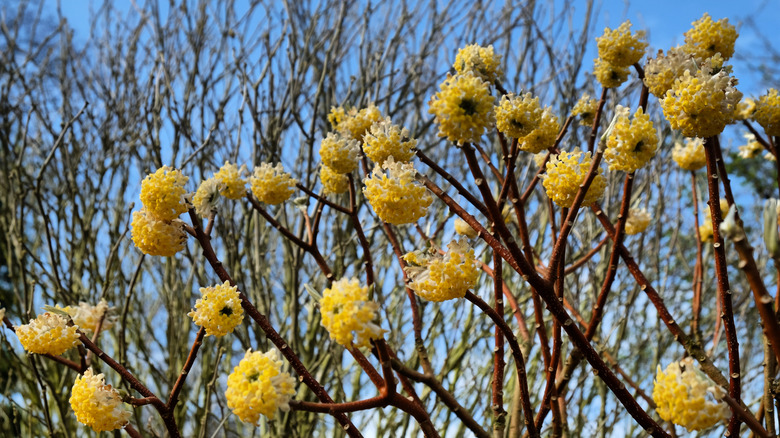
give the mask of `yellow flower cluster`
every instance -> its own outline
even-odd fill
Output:
[[[719,52],[723,58],[727,60],[733,56],[735,43],[738,36],[736,29],[733,25],[729,24],[727,18],[714,22],[709,14],[705,13],[702,18],[692,23],[693,28],[685,33],[685,43],[682,49],[698,58],[704,59],[711,57]]]
[[[763,149],[760,143],[756,139],[754,134],[750,133],[747,133],[742,136],[747,140],[746,144],[738,147],[739,152],[738,155],[742,158],[748,159],[753,158],[760,154]]]
[[[327,166],[323,165],[320,170],[320,177],[323,188],[323,193],[328,194],[338,194],[346,192],[349,188],[349,180],[346,174],[337,173]]]
[[[411,163],[399,163],[390,158],[381,166],[376,166],[371,176],[364,179],[363,193],[381,220],[396,225],[411,223],[415,222],[427,213],[427,209],[433,201],[431,194],[425,187],[415,181],[416,171]],[[382,170],[386,170],[387,174]]]
[[[652,396],[657,406],[656,411],[662,419],[684,427],[690,432],[707,429],[729,418],[730,411],[727,405],[721,401],[724,391],[698,369],[691,358],[686,358],[679,362],[672,362],[663,372],[658,365]]]
[[[285,172],[281,163],[277,163],[274,167],[269,163],[261,163],[261,165],[254,168],[253,174],[250,178],[250,185],[252,193],[259,201],[267,204],[276,205],[286,201],[294,192],[297,180],[292,178],[290,174]]]
[[[186,192],[184,186],[189,179],[180,172],[167,166],[163,166],[153,173],[148,175],[142,182],[140,198],[144,206],[145,210],[151,214],[153,218],[159,221],[169,221],[177,218],[178,216],[187,211],[187,207],[185,198]]]
[[[453,66],[458,74],[463,74],[470,72],[489,83],[493,83],[501,78],[503,74],[502,70],[500,66],[501,56],[495,53],[492,45],[486,47],[482,47],[477,44],[472,44],[460,49],[456,56],[456,60]]]
[[[143,209],[133,213],[131,237],[135,245],[145,254],[156,256],[172,256],[184,249],[187,237],[183,227],[184,223],[178,219],[167,221],[156,220],[147,210]]]
[[[683,72],[682,76],[677,79],[672,87],[661,101],[664,114],[673,129],[679,129],[685,137],[699,137],[703,138],[718,135],[734,118],[737,105],[743,94],[733,87],[738,83],[736,79],[729,76],[724,69],[714,75],[710,73],[711,69],[705,64],[695,75],[688,71]]]
[[[472,228],[467,222],[460,218],[456,218],[454,221],[454,229],[457,234],[471,238],[476,238],[478,235],[477,231]]]
[[[361,287],[358,279],[354,278],[350,279],[342,278],[323,291],[321,303],[322,325],[329,333],[331,339],[348,348],[352,344],[359,347],[370,347],[370,340],[382,339],[384,330],[373,322],[377,316],[379,305],[368,298],[368,287]]]
[[[411,139],[408,129],[394,125],[389,117],[382,121],[374,123],[363,138],[364,143],[364,151],[367,157],[380,166],[391,156],[397,161],[402,162],[406,162],[412,159],[414,155],[413,149],[417,143],[416,139]]]
[[[220,193],[226,198],[236,200],[243,198],[246,194],[246,181],[243,176],[247,173],[246,165],[243,165],[239,168],[236,164],[232,164],[226,161],[224,165],[220,168],[218,172],[214,174],[214,179],[220,183],[221,185]]]
[[[598,58],[594,60],[594,75],[604,88],[614,88],[619,86],[627,80],[629,72],[628,67],[623,67],[615,66]]]
[[[699,232],[700,238],[702,242],[710,240],[714,234],[713,226],[709,209],[705,209],[704,214],[704,223],[699,226]],[[720,199],[719,205],[720,205],[722,217],[725,217],[729,210],[728,202],[724,199]]]
[[[205,180],[200,184],[192,200],[192,203],[195,208],[197,214],[202,217],[206,217],[211,214],[212,211],[215,211],[217,202],[219,199],[220,193],[225,187],[223,183],[214,177]]]
[[[571,207],[581,184],[585,181],[592,162],[591,153],[587,152],[583,153],[578,147],[571,152],[562,151],[557,155],[552,155],[546,165],[546,172],[542,182],[548,196],[560,207]],[[606,186],[606,180],[601,174],[603,170],[599,167],[582,203],[583,206],[591,205],[602,196]]]
[[[353,140],[361,141],[371,125],[380,120],[382,117],[380,112],[374,104],[370,104],[368,107],[358,110],[352,107],[348,112],[341,107],[333,107],[328,117],[332,127],[339,133]],[[340,172],[344,174],[349,172]]]
[[[443,256],[437,253],[431,254],[420,251],[408,253],[404,256],[404,260],[410,264],[405,269],[410,279],[409,287],[419,296],[429,301],[440,302],[463,297],[468,289],[472,288],[476,285],[480,272],[479,265],[475,258],[474,251],[464,239],[448,243],[448,250]]]
[[[542,110],[540,106],[538,97],[533,98],[531,93],[527,93],[521,96],[517,96],[511,93],[502,97],[499,105],[495,107],[495,113],[497,128],[498,130],[509,137],[518,139],[526,136],[539,126],[542,116]]]
[[[322,139],[319,152],[324,165],[328,166],[335,172],[342,174],[350,173],[357,168],[360,151],[360,143],[356,140],[338,133],[330,132],[326,137]]]
[[[685,144],[679,143],[681,142],[676,143],[672,153],[673,160],[683,169],[693,171],[697,170],[706,165],[706,157],[703,145],[703,139],[699,138],[690,138],[685,140]]]
[[[744,98],[738,103],[735,116],[735,120],[741,121],[750,119],[754,116],[756,109],[757,103],[755,99],[751,98]]]
[[[15,327],[16,334],[25,350],[32,353],[43,354],[59,355],[71,348],[75,347],[79,341],[78,326],[72,325],[68,327],[68,322],[63,316],[53,313],[46,312],[40,315],[28,324]]]
[[[624,229],[626,235],[633,235],[641,233],[648,227],[651,221],[651,215],[644,209],[632,209],[629,210]]]
[[[604,34],[600,37],[596,38],[599,56],[600,59],[605,62],[617,67],[628,67],[639,61],[643,55],[648,44],[645,40],[645,31],[639,31],[631,34],[631,21],[625,21],[616,29],[605,28]]]
[[[195,308],[188,314],[196,325],[206,328],[206,335],[212,335],[218,337],[224,336],[234,330],[236,326],[242,322],[244,313],[238,291],[236,286],[231,286],[227,280],[223,284],[199,289],[203,297],[196,301]]]
[[[74,324],[84,331],[94,332],[102,318],[101,330],[108,330],[113,327],[116,321],[116,315],[109,315],[110,310],[105,299],[101,299],[97,305],[93,306],[84,302],[80,302],[78,307],[74,307],[68,306],[62,309],[65,312],[70,316]]]
[[[627,172],[633,172],[643,167],[656,153],[658,142],[657,135],[652,123],[641,107],[634,114],[633,120],[629,120],[629,109],[619,106],[617,110],[618,118],[607,140],[603,158],[607,161],[610,170],[619,170]]]
[[[488,83],[470,72],[448,77],[440,86],[440,91],[433,96],[429,103],[429,113],[434,114],[439,128],[438,135],[458,144],[478,142],[488,127],[494,123],[494,99],[489,90]]]
[[[531,153],[536,154],[553,146],[560,130],[560,126],[557,117],[553,115],[552,111],[549,107],[545,107],[538,126],[526,136],[518,139],[519,149]]]
[[[768,90],[767,94],[760,97],[755,106],[755,112],[752,117],[765,129],[767,135],[774,136],[780,136],[780,95],[778,95],[778,90],[773,88]]]
[[[278,351],[274,349],[264,353],[254,352],[250,349],[228,377],[226,395],[227,405],[241,420],[258,426],[261,414],[272,420],[275,418],[277,410],[289,411],[289,401],[295,393],[295,379],[286,372],[281,371],[282,364]]]
[[[588,93],[584,93],[582,97],[577,102],[572,110],[572,116],[580,116],[579,125],[592,127],[598,107],[598,101],[590,96]]]
[[[675,80],[682,75],[684,71],[695,71],[696,67],[692,56],[677,46],[664,55],[660,49],[656,58],[651,58],[647,63],[644,70],[645,74],[643,81],[648,88],[649,92],[661,100],[673,86]]]
[[[71,406],[79,422],[90,427],[97,432],[110,431],[124,427],[129,421],[132,411],[126,408],[117,390],[106,384],[103,373],[94,375],[91,367],[81,376],[77,377],[72,389],[72,394],[69,400]]]

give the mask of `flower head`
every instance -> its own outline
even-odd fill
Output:
[[[348,138],[359,142],[362,141],[364,136],[371,126],[382,118],[379,110],[373,103],[367,107],[362,109],[352,108],[346,112],[342,107],[332,108],[328,118],[331,125],[337,132]]]
[[[94,306],[84,302],[80,302],[78,307],[74,307],[68,306],[62,309],[65,312],[70,316],[74,324],[84,331],[94,332],[102,318],[101,330],[108,330],[113,327],[116,321],[116,316],[109,313],[115,309],[109,308],[105,299],[101,299],[98,304]]]
[[[376,166],[373,171],[372,176],[364,179],[365,186],[363,192],[376,213],[383,221],[397,225],[415,222],[427,213],[427,209],[433,201],[431,194],[425,187],[415,181],[416,171],[411,163],[399,163],[390,158],[381,166]],[[387,170],[387,175],[383,170]]]
[[[552,112],[550,108],[546,107],[542,113],[538,126],[527,135],[518,140],[519,145],[519,149],[528,152],[535,154],[540,152],[553,146],[560,130],[558,119]]]
[[[185,198],[186,192],[184,186],[189,179],[180,172],[167,166],[163,166],[153,173],[148,175],[142,182],[140,198],[146,211],[157,220],[162,221],[169,221],[177,218],[178,216],[187,211],[187,207]]]
[[[250,185],[252,193],[259,201],[267,204],[276,205],[286,201],[294,192],[297,181],[284,171],[282,164],[278,163],[274,166],[268,163],[261,163],[261,165],[254,168],[254,172],[252,177],[250,177]]]
[[[686,170],[695,171],[706,165],[706,157],[703,145],[703,139],[699,138],[689,138],[685,140],[684,146],[681,142],[677,142],[672,152],[672,158],[680,167]]]
[[[699,71],[692,75],[690,71],[685,71],[682,76],[677,79],[672,87],[661,101],[664,114],[673,129],[679,129],[685,137],[710,137],[720,134],[726,125],[734,119],[736,107],[743,94],[736,89],[737,80],[729,76],[725,70],[721,70],[717,73],[711,74],[711,68],[705,63]]]
[[[216,205],[220,198],[220,193],[224,188],[224,184],[219,180],[213,177],[205,180],[200,184],[192,199],[192,203],[195,208],[197,214],[202,217],[208,216],[211,212],[216,210]]]
[[[326,165],[322,165],[320,171],[320,177],[323,188],[323,193],[328,194],[338,194],[346,192],[349,188],[349,179],[346,174],[341,174],[334,171]]]
[[[454,221],[454,228],[456,233],[460,235],[465,236],[472,239],[477,237],[478,235],[477,231],[472,228],[467,222],[460,218],[456,218]]]
[[[16,327],[16,334],[25,350],[32,353],[43,354],[59,355],[71,348],[75,347],[79,341],[78,326],[74,325],[68,326],[68,321],[63,316],[53,313],[46,312],[40,315],[27,324]]]
[[[760,143],[756,139],[755,135],[751,133],[746,133],[742,136],[747,140],[746,144],[738,147],[739,152],[738,155],[742,158],[749,159],[754,158],[760,154],[763,149]]]
[[[236,286],[231,286],[228,280],[223,283],[223,284],[200,289],[202,297],[196,301],[195,309],[188,313],[189,317],[193,318],[193,322],[197,325],[205,328],[207,337],[209,335],[220,337],[232,332],[238,324],[242,323],[243,317],[243,308],[241,304],[241,300]]]
[[[652,394],[652,397],[657,406],[656,411],[662,419],[684,427],[689,431],[705,430],[730,417],[730,411],[727,405],[721,400],[725,392],[698,369],[691,358],[686,358],[679,362],[672,362],[663,372],[659,364]]]
[[[628,67],[624,67],[616,66],[599,58],[594,60],[594,74],[597,80],[601,83],[604,88],[614,88],[619,86],[627,80],[629,72]]]
[[[183,228],[184,222],[178,219],[174,219],[169,221],[157,220],[145,209],[133,213],[131,236],[134,244],[145,254],[157,256],[172,256],[184,249],[187,237],[186,233]]]
[[[224,165],[220,168],[218,172],[214,174],[214,179],[220,182],[222,186],[220,192],[225,198],[236,200],[243,198],[246,194],[246,180],[244,176],[247,172],[246,165],[243,165],[239,168],[236,164],[232,164],[226,161]]]
[[[755,107],[756,108],[753,117],[765,130],[768,136],[780,136],[780,95],[778,95],[778,90],[773,88],[768,90],[767,94],[760,97]]]
[[[324,164],[336,172],[343,174],[349,173],[357,168],[360,151],[360,142],[339,133],[330,132],[326,137],[322,139],[320,147],[320,155]]]
[[[659,50],[657,57],[649,59],[644,69],[645,75],[643,81],[653,95],[660,99],[664,97],[667,91],[672,88],[676,79],[682,75],[684,71],[696,71],[696,65],[693,56],[687,53],[679,47],[671,48],[668,53],[664,56],[663,51]]]
[[[560,207],[571,207],[582,183],[584,182],[590,168],[592,160],[590,152],[581,152],[578,147],[571,152],[562,151],[557,155],[552,155],[546,165],[546,173],[542,182],[548,196]],[[597,201],[603,194],[606,184],[605,178],[601,175],[602,169],[599,167],[595,176],[587,191],[582,206],[590,205]]]
[[[322,324],[328,331],[331,339],[344,346],[348,347],[353,344],[359,347],[370,347],[370,339],[381,339],[385,331],[373,322],[377,316],[379,305],[368,298],[368,287],[361,287],[358,279],[354,278],[350,279],[342,278],[323,291],[322,298],[320,302],[322,317]]]
[[[370,159],[379,165],[383,164],[385,160],[391,156],[397,161],[402,162],[410,161],[414,156],[413,148],[417,145],[417,140],[411,138],[408,129],[394,125],[389,117],[381,121],[377,122],[373,124],[368,132],[363,136],[365,154]]]
[[[436,253],[432,254],[427,252],[417,251],[406,254],[403,259],[410,264],[405,269],[410,279],[409,287],[419,296],[429,301],[440,302],[463,297],[467,290],[475,286],[480,272],[479,265],[475,258],[474,251],[464,239],[448,243],[448,250],[443,256]]]
[[[651,215],[644,209],[633,209],[632,207],[629,211],[625,224],[625,234],[632,235],[642,233],[649,225],[651,221]]]
[[[714,22],[709,14],[705,13],[702,18],[692,23],[693,28],[685,33],[685,44],[682,49],[698,58],[708,58],[718,53],[726,60],[732,57],[734,53],[735,42],[738,36],[736,29],[733,25],[729,24],[727,18],[722,19]]]
[[[490,94],[487,82],[470,72],[448,77],[440,86],[440,91],[433,96],[429,103],[429,113],[434,114],[439,128],[438,135],[458,144],[478,142],[487,129],[494,121],[493,105],[494,99]]]
[[[289,401],[295,393],[294,388],[296,381],[289,373],[281,371],[282,363],[277,350],[273,349],[265,353],[255,352],[248,350],[243,358],[228,377],[226,395],[227,405],[242,421],[258,425],[261,414],[273,420],[278,409],[286,412],[290,410]]]
[[[743,98],[737,105],[735,116],[735,120],[739,120],[739,121],[752,119],[754,115],[757,108],[757,101],[752,98]]]
[[[594,122],[595,116],[598,106],[598,101],[590,96],[588,93],[584,93],[572,110],[572,116],[580,116],[579,124],[583,126],[592,126]]]
[[[645,40],[645,31],[639,31],[631,34],[631,21],[625,21],[616,29],[605,28],[604,34],[600,37],[596,38],[598,49],[599,57],[603,60],[617,67],[628,67],[639,61],[643,55],[648,44]]]
[[[658,142],[657,134],[649,117],[640,107],[634,115],[633,120],[629,120],[629,109],[619,106],[617,110],[618,115],[617,120],[607,140],[604,155],[604,159],[608,162],[610,170],[621,170],[627,172],[633,172],[644,166],[656,153]]]
[[[702,242],[709,240],[713,237],[714,233],[711,217],[709,210],[707,210],[704,215],[704,223],[699,226],[699,235]],[[719,203],[721,211],[722,217],[726,216],[729,210],[729,206],[727,200],[721,198]]]
[[[456,56],[456,60],[453,66],[458,74],[464,74],[470,72],[487,82],[492,83],[500,79],[503,74],[500,66],[501,56],[495,53],[492,45],[486,47],[482,47],[477,44],[472,44],[460,49]]]
[[[78,421],[90,427],[96,432],[109,431],[124,427],[129,421],[132,411],[126,408],[117,390],[106,384],[103,373],[94,375],[90,367],[83,375],[77,377],[72,389],[72,394],[69,401]]]
[[[531,92],[518,96],[511,94],[502,96],[499,106],[495,106],[495,114],[498,130],[511,138],[519,138],[524,137],[529,134],[539,126],[542,116],[542,110],[540,106],[538,97],[533,99]]]

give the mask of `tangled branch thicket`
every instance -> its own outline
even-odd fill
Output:
[[[761,199],[777,196],[780,98],[762,83],[750,99],[740,92],[731,59],[759,72],[770,85],[780,58],[768,42],[754,54],[733,52],[737,28],[705,13],[685,34],[683,46],[657,48],[628,22],[601,34],[592,29],[599,7],[592,2],[537,2],[504,6],[486,2],[258,2],[239,6],[231,0],[166,2],[151,0],[120,7],[109,0],[90,12],[91,34],[80,36],[50,2],[20,1],[0,7],[0,226],[0,435],[76,437],[111,430],[133,436],[507,436],[676,436],[682,434],[775,436],[780,325],[778,319],[780,256],[777,202]],[[725,139],[749,131],[747,144],[732,152]],[[600,56],[592,65],[585,55],[589,47]]]

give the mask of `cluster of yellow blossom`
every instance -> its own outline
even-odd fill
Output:
[[[356,140],[338,133],[330,132],[326,137],[322,139],[319,152],[324,165],[328,166],[335,172],[342,174],[350,173],[357,168],[360,151],[360,143]]]
[[[558,154],[551,156],[546,165],[546,172],[542,182],[548,196],[560,207],[571,207],[577,194],[589,171],[592,161],[591,152],[583,152],[577,147],[571,152],[562,151]],[[588,206],[600,199],[606,186],[606,180],[601,174],[603,170],[599,167],[582,203],[583,206]]]
[[[363,136],[364,146],[364,151],[367,157],[380,166],[391,156],[397,161],[402,162],[407,162],[413,158],[414,154],[413,150],[417,143],[416,139],[411,139],[408,129],[394,125],[389,117],[381,121],[374,123],[368,132]]]
[[[429,113],[434,114],[439,128],[438,135],[458,144],[478,142],[487,128],[494,123],[494,99],[490,92],[487,82],[470,72],[453,76],[448,75],[447,79],[440,85],[440,91],[433,96],[429,103]]]
[[[477,231],[472,228],[467,222],[460,218],[456,218],[454,221],[454,229],[457,234],[471,238],[476,238],[478,235]]]
[[[184,222],[178,219],[167,221],[156,220],[147,210],[143,209],[133,213],[132,226],[132,239],[135,245],[145,254],[156,256],[172,256],[184,249],[187,237],[183,227]]]
[[[731,123],[735,117],[736,106],[743,94],[733,87],[737,84],[737,79],[730,77],[724,69],[712,75],[712,69],[707,61],[701,69],[693,75],[690,71],[684,71],[682,76],[676,79],[672,87],[661,101],[664,114],[673,129],[678,129],[685,137],[710,137],[720,134],[727,124]]]
[[[740,121],[752,119],[755,113],[757,104],[756,100],[752,98],[744,98],[738,103],[735,115],[735,121]]]
[[[223,183],[214,177],[202,181],[193,197],[192,202],[197,214],[202,217],[206,217],[215,211],[217,202],[219,199],[220,193],[225,187]]]
[[[79,422],[90,427],[96,432],[109,431],[124,427],[129,421],[132,411],[126,408],[117,390],[106,384],[103,373],[94,375],[90,367],[82,376],[77,377],[72,389],[72,394],[69,400],[71,406]]]
[[[163,166],[142,181],[140,198],[143,204],[142,210],[133,213],[131,237],[135,245],[145,254],[159,256],[172,256],[185,247],[186,235],[183,229],[183,222],[177,219],[179,215],[187,211],[186,191],[183,187],[189,179],[180,172],[167,166]]]
[[[590,96],[588,93],[584,93],[572,109],[572,116],[580,116],[579,125],[591,127],[593,125],[598,106],[598,101]]]
[[[648,227],[651,221],[651,215],[644,209],[632,209],[629,210],[624,229],[626,235],[633,235],[641,233]]]
[[[767,94],[760,97],[755,106],[755,112],[752,117],[765,129],[767,135],[774,136],[780,136],[780,96],[777,89],[772,88],[768,90]]]
[[[323,165],[320,170],[320,178],[322,185],[324,194],[338,194],[346,192],[349,188],[349,179],[346,174],[337,173],[327,166]]]
[[[328,119],[333,129],[342,135],[353,140],[361,141],[366,133],[373,124],[382,118],[380,111],[374,104],[373,104],[359,110],[353,107],[349,111],[345,111],[343,107],[332,107]],[[344,174],[349,172],[340,172]]]
[[[381,220],[396,225],[411,223],[415,222],[427,213],[427,209],[433,201],[431,194],[427,189],[416,181],[416,171],[411,163],[405,163],[395,162],[393,158],[388,158],[382,166],[375,166],[371,176],[364,179],[363,193]],[[386,174],[382,169],[387,170]]]
[[[30,321],[29,324],[19,326],[15,328],[16,334],[25,350],[32,353],[43,354],[59,355],[78,344],[79,340],[78,326],[74,325],[68,326],[68,321],[63,316],[53,313],[47,312]]]
[[[738,36],[736,29],[733,25],[729,24],[727,18],[722,19],[715,22],[707,12],[702,17],[702,18],[692,23],[693,28],[685,33],[685,42],[683,49],[698,59],[704,59],[709,58],[718,53],[722,56],[724,60],[731,58],[734,53],[735,42]]]
[[[243,165],[239,168],[236,164],[232,164],[226,161],[224,165],[215,173],[213,178],[221,184],[220,192],[225,198],[236,200],[243,198],[246,194],[246,180],[244,176],[247,172],[246,165]]]
[[[594,69],[593,73],[599,83],[601,83],[604,88],[615,88],[619,86],[628,79],[629,69],[628,67],[621,67],[615,66],[597,58],[594,61]]]
[[[500,64],[501,60],[501,56],[495,53],[492,45],[486,47],[482,47],[477,44],[472,44],[460,49],[457,54],[455,62],[453,66],[458,74],[464,74],[470,72],[489,83],[493,83],[500,79],[503,74]]]
[[[703,139],[699,138],[689,138],[685,140],[684,146],[681,142],[677,142],[672,152],[672,158],[680,167],[686,170],[695,171],[706,165],[706,157],[703,145]]]
[[[617,112],[617,120],[607,140],[604,158],[609,165],[609,170],[621,170],[627,172],[633,172],[644,166],[656,153],[658,142],[657,135],[652,123],[641,107],[634,114],[633,120],[629,120],[629,109],[618,105]]]
[[[368,287],[361,287],[358,278],[347,279],[343,277],[324,290],[320,304],[322,316],[322,325],[329,333],[331,339],[346,347],[353,345],[360,347],[370,347],[370,340],[381,339],[385,331],[373,322],[377,317],[379,305],[368,298]]]
[[[714,233],[713,226],[709,209],[705,209],[704,216],[704,223],[699,226],[699,235],[702,242],[712,239]],[[728,202],[724,199],[720,199],[719,203],[721,211],[721,216],[722,218],[726,216],[729,210]]]
[[[206,335],[212,335],[218,337],[224,336],[234,330],[236,326],[242,322],[244,313],[238,291],[236,286],[231,286],[228,280],[222,284],[200,289],[202,297],[196,301],[195,308],[187,315],[193,319],[196,325],[206,328]]]
[[[289,411],[289,401],[295,393],[295,379],[286,372],[281,371],[282,364],[277,350],[273,349],[265,353],[254,352],[250,349],[228,377],[226,395],[227,405],[242,421],[258,425],[261,414],[272,420],[275,418],[277,410]]]
[[[746,144],[738,147],[739,152],[738,153],[739,157],[747,159],[754,158],[760,154],[763,149],[760,143],[756,139],[755,135],[751,133],[746,133],[742,136],[747,140]]]
[[[557,118],[549,107],[544,108],[539,124],[536,128],[527,135],[518,140],[520,150],[536,154],[553,146],[560,130],[560,126]]]
[[[643,81],[648,88],[649,92],[661,100],[664,97],[669,89],[671,89],[676,79],[681,76],[686,71],[696,71],[696,65],[693,56],[687,53],[679,47],[671,48],[668,53],[664,55],[660,49],[656,58],[651,58],[647,63],[644,70],[645,74]]]
[[[475,258],[474,251],[464,239],[448,243],[448,251],[442,256],[437,253],[431,254],[421,251],[408,252],[403,258],[409,265],[405,269],[410,279],[409,287],[419,296],[429,301],[440,302],[463,297],[468,289],[472,288],[476,285],[480,272],[479,265]]]
[[[502,97],[499,105],[495,107],[495,113],[497,128],[499,131],[509,137],[518,139],[526,136],[539,126],[542,116],[542,108],[540,107],[538,98],[533,98],[531,93],[527,93],[523,95],[518,96],[511,93]]]
[[[638,31],[632,34],[630,21],[625,21],[616,29],[605,28],[604,34],[600,37],[596,38],[599,56],[600,59],[605,62],[617,67],[628,67],[638,62],[644,54],[648,44],[645,40],[645,31]]]
[[[672,362],[663,372],[658,365],[652,396],[657,406],[656,411],[662,419],[684,427],[690,432],[707,429],[729,418],[730,411],[727,405],[721,400],[724,394],[723,389],[719,387],[698,369],[691,358],[686,358],[679,362]]]
[[[110,310],[105,299],[101,299],[99,303],[94,306],[84,302],[80,302],[78,307],[74,307],[68,306],[61,309],[71,317],[74,324],[82,330],[86,331],[95,332],[102,319],[101,330],[107,330],[113,327],[116,321],[116,316],[109,314]]]
[[[254,168],[253,174],[249,180],[252,193],[259,201],[267,204],[276,205],[286,201],[294,192],[297,180],[292,178],[290,174],[285,172],[282,164],[278,163],[274,166],[268,163],[261,163],[261,165]]]

